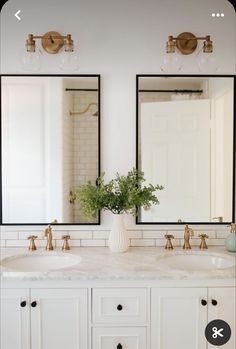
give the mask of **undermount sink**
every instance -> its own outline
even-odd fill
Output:
[[[227,255],[217,254],[203,253],[199,252],[199,253],[190,252],[184,253],[185,252],[177,254],[169,255],[164,255],[157,258],[158,266],[165,269],[184,270],[194,271],[201,270],[217,270],[229,268],[235,266],[236,262],[236,258]]]
[[[23,254],[11,257],[4,258],[1,262],[1,266],[8,269],[12,271],[31,272],[41,272],[61,270],[67,268],[72,267],[80,263],[81,259],[79,256],[71,254],[66,253],[52,252],[51,251],[47,253],[35,254]]]

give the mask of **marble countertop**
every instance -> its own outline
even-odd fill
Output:
[[[0,263],[5,258],[10,258],[14,259],[18,255],[27,255],[38,256],[46,253],[50,254],[67,253],[79,256],[81,260],[78,264],[68,268],[50,271],[28,271],[18,271],[5,268],[1,264],[1,279],[6,281],[11,280],[26,280],[31,281],[38,280],[100,280],[104,281],[109,280],[167,280],[220,279],[229,279],[235,278],[236,270],[235,266],[223,269],[201,270],[180,270],[163,267],[163,262],[159,263],[158,258],[176,254],[198,254],[200,259],[204,254],[210,254],[214,256],[220,256],[224,255],[236,259],[236,254],[227,252],[223,247],[211,247],[210,249],[202,251],[196,248],[188,251],[184,251],[180,248],[176,248],[172,251],[167,251],[160,247],[132,247],[126,253],[116,254],[110,252],[108,248],[97,247],[87,248],[73,248],[67,252],[62,252],[60,249],[47,252],[43,249],[39,249],[33,253],[24,248],[5,248],[1,250],[1,256]]]

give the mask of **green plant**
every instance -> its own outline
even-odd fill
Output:
[[[95,217],[99,210],[108,210],[116,214],[124,213],[130,213],[137,216],[138,210],[141,206],[146,209],[150,208],[152,204],[159,204],[159,201],[154,192],[158,190],[162,190],[164,186],[158,185],[144,185],[145,180],[143,171],[134,169],[128,172],[127,176],[120,175],[117,172],[115,179],[113,179],[107,183],[105,183],[104,178],[105,173],[102,174],[97,180],[95,185],[90,182],[75,189],[73,193],[74,199],[75,200],[79,201],[81,208],[85,215],[92,217]]]

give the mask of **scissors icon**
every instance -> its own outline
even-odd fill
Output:
[[[212,330],[214,333],[212,334],[212,338],[216,339],[217,337],[218,336],[223,337],[223,334],[220,333],[223,331],[223,328],[222,328],[218,330],[217,327],[213,327]]]

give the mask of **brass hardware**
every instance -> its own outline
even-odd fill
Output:
[[[223,216],[217,216],[219,217],[214,217],[211,219],[216,220],[221,223],[223,222]]]
[[[70,235],[63,235],[62,238],[64,240],[62,248],[62,250],[66,251],[64,250],[70,250],[70,247],[68,241],[70,239]]]
[[[26,41],[26,48],[27,52],[35,52],[35,41],[33,35],[34,34],[30,34],[29,33],[28,38]]]
[[[204,53],[212,53],[213,51],[213,43],[210,38],[210,35],[206,35],[205,37],[196,37],[193,33],[189,32],[182,32],[184,33],[180,33],[177,37],[173,37],[172,35],[168,36],[168,39],[166,43],[166,53],[175,53],[175,48],[177,47],[179,51],[180,52],[185,55],[188,55],[193,53],[196,49],[198,44],[198,40],[203,40],[203,47],[202,49]]]
[[[60,51],[64,44],[64,40],[60,33],[53,31],[51,31],[44,34],[41,41],[41,44],[43,48],[47,53],[54,54],[58,53]]]
[[[208,238],[208,235],[204,234],[200,234],[199,237],[201,238],[201,242],[199,247],[201,248],[199,249],[208,249],[208,247],[206,243],[205,239]]]
[[[52,243],[52,229],[50,223],[47,228],[44,231],[44,237],[48,238],[47,239],[47,243],[45,249],[48,250],[52,250],[54,249]]]
[[[76,112],[78,111],[74,112],[70,111],[70,114],[71,116],[76,115],[80,115],[84,114],[88,111],[91,106],[98,106],[98,104],[96,103],[91,103],[85,108],[86,109],[80,112]],[[96,111],[96,112],[91,115],[93,116],[98,116],[98,111]]]
[[[166,234],[165,237],[167,239],[165,247],[165,249],[172,250],[173,250],[173,246],[171,240],[172,238],[173,240],[174,236],[170,234]]]
[[[182,54],[187,55],[192,53],[196,50],[197,44],[197,39],[195,35],[189,32],[183,32],[177,36],[176,43],[176,45],[178,49]]]
[[[30,244],[28,249],[32,251],[38,250],[37,249],[37,248],[35,244],[35,239],[39,238],[37,237],[39,236],[31,235],[29,237],[28,235],[28,240],[30,240]]]
[[[55,31],[49,31],[42,36],[30,34],[28,35],[28,39],[26,40],[26,44],[27,52],[35,52],[35,43],[36,43],[35,39],[41,39],[41,43],[42,47],[47,53],[51,54],[55,54],[57,53],[64,47],[65,52],[73,52],[74,50],[74,44],[70,33],[65,36],[64,36],[59,33]]]
[[[183,249],[191,249],[190,240],[190,238],[194,236],[194,232],[193,229],[189,228],[189,226],[187,225],[185,226],[184,237],[184,242]]]

